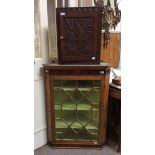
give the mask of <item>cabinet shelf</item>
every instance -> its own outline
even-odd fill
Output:
[[[80,121],[81,123],[81,124],[77,121],[76,120],[73,124],[73,122],[68,120],[67,121],[61,120],[57,119],[59,120],[56,120],[56,129],[65,129],[69,127],[70,124],[71,126],[71,128],[75,129],[79,129],[83,127],[84,125],[89,131],[89,129],[93,129],[98,130],[98,122],[93,121],[89,123],[83,120],[84,121]]]
[[[76,89],[77,88],[72,88],[66,87],[62,89],[65,91],[75,91]],[[80,92],[81,91],[87,92],[91,90],[91,88],[78,88]],[[55,88],[58,89],[60,88]]]
[[[57,139],[70,140],[76,139],[77,140],[93,140],[97,139],[98,135],[98,123],[94,122],[93,121],[89,123],[83,120],[84,121],[81,121],[81,125],[78,121],[72,122],[67,121],[67,125],[66,122],[63,120],[56,120],[57,124],[56,122],[56,135]],[[82,124],[85,124],[84,127]],[[69,124],[71,125],[68,125]]]
[[[71,129],[67,128],[69,129],[64,133],[64,131],[62,128],[62,132],[56,132],[56,136],[57,140],[70,141],[97,141],[98,137],[98,130],[96,130],[96,132],[92,134],[90,134],[85,130],[81,131],[81,133],[77,135],[75,134],[74,133]]]
[[[68,103],[62,105],[62,110],[75,110],[82,111],[83,110],[88,111],[92,110],[93,111],[99,111],[99,105],[94,105],[96,104],[93,105],[81,103],[77,105],[77,106],[76,108],[76,104]],[[61,104],[55,104],[55,110],[61,110]]]

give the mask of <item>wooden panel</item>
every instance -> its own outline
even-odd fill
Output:
[[[51,78],[53,80],[101,80],[102,78],[102,76],[98,75],[99,76],[91,75],[92,76],[88,75],[90,76],[87,75],[83,76],[79,75],[73,76],[64,76],[60,75],[62,76],[52,75]]]
[[[106,50],[103,46],[104,42],[103,37],[104,33],[102,33],[101,49],[101,60],[105,62],[109,63],[113,66],[112,67],[116,68],[119,67],[120,54],[121,46],[121,33],[110,33],[110,41]]]
[[[104,62],[100,63],[99,65],[76,65],[78,64],[72,65],[63,65],[51,63],[52,64],[45,64],[43,65],[45,69],[44,71],[45,73],[49,71],[47,70],[53,70],[51,71],[58,70],[64,70],[62,71],[68,70],[66,71],[73,70],[81,70],[79,71],[84,70],[90,70],[88,71],[92,70],[90,71],[95,70],[109,70],[111,66],[107,63],[102,63]]]
[[[80,70],[82,71],[78,70],[68,70],[70,71],[66,70],[62,71],[63,70],[58,71],[54,70],[55,71],[51,70],[50,69],[50,74],[53,75],[69,75],[67,76],[72,75],[100,75],[100,71],[99,70],[95,71],[97,70],[92,70],[91,72],[88,70]],[[101,71],[104,72],[106,71]]]
[[[103,144],[105,143],[106,139],[106,132],[107,116],[108,101],[109,85],[109,74],[108,74],[104,76],[103,77],[101,85],[101,90],[102,88],[101,93],[102,91],[101,99],[100,114],[100,126],[99,131],[100,129],[100,134],[99,141]]]
[[[46,102],[46,106],[47,120],[47,124],[48,128],[47,126],[48,137],[48,141],[51,142],[52,142],[52,137],[51,122],[52,122],[51,119],[52,118],[51,113],[51,106],[50,102],[51,104],[50,89],[50,83],[49,74],[47,73],[44,75],[45,79],[45,90]]]

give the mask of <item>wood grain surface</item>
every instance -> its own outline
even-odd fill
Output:
[[[110,39],[107,49],[104,48],[103,43],[104,43],[103,36],[104,33],[102,33],[101,50],[101,60],[105,62],[109,63],[113,66],[111,67],[118,68],[119,66],[120,57],[121,45],[121,33],[110,33]]]

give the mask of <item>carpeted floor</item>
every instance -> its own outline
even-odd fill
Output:
[[[98,150],[94,149],[53,149],[47,145],[46,145],[42,147],[37,149],[37,150],[34,151],[34,155],[121,155],[120,151],[119,153],[115,151],[115,150],[110,147],[106,145],[103,148],[103,149]]]

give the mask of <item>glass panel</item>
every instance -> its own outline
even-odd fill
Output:
[[[66,140],[79,141],[96,141],[98,140],[99,120],[99,115],[100,93],[100,87],[101,81],[97,80],[96,81],[90,80],[55,80],[54,83],[54,91],[55,113],[55,118],[56,136],[56,140],[63,140],[68,141]]]

